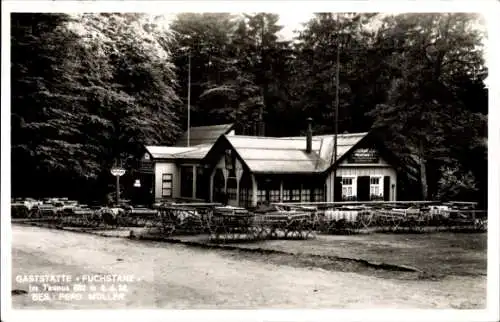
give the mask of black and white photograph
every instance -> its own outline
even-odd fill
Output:
[[[417,5],[399,6],[360,6],[318,9],[304,1],[274,1],[272,8],[256,1],[248,7],[222,2],[177,6],[174,1],[135,2],[135,7],[126,6],[128,1],[70,1],[40,1],[45,7],[29,1],[6,1],[2,35],[2,300],[10,315],[33,310],[68,312],[133,310],[173,310],[364,309],[449,310],[459,317],[476,310],[486,319],[498,320],[498,260],[488,256],[498,250],[498,165],[492,165],[492,148],[498,153],[498,124],[493,125],[490,112],[493,81],[489,43],[492,34],[485,8],[425,10]],[[260,315],[259,321],[279,317],[279,310],[271,316]],[[400,320],[420,318],[403,314]]]

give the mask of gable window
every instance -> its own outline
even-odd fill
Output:
[[[170,173],[163,173],[162,176],[162,197],[172,197],[172,174]]]

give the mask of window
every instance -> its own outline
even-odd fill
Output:
[[[342,177],[342,197],[344,198],[348,198],[353,196],[354,195],[353,178],[351,177]]]
[[[258,190],[257,191],[257,201],[280,202],[280,182],[277,178],[270,176],[259,176],[255,179],[257,179]]]
[[[269,197],[271,202],[279,202],[280,200],[280,190],[270,190],[269,193]]]
[[[315,202],[319,202],[324,201],[324,196],[323,191],[325,191],[321,188],[318,188],[314,189],[314,200]]]
[[[181,174],[181,197],[193,198],[193,167],[191,166],[181,166],[180,172]]]
[[[266,190],[262,190],[261,189],[257,190],[257,201],[266,201]]]
[[[248,207],[250,203],[250,193],[249,189],[245,187],[241,187],[239,193],[239,203],[240,207]]]
[[[352,185],[352,182],[353,178],[345,177],[343,177],[342,180],[342,184],[345,185]]]
[[[236,200],[237,198],[237,179],[233,177],[229,177],[227,180],[227,185],[226,189],[227,195],[229,200]]]
[[[288,180],[284,180],[283,183],[283,202],[300,202],[301,198],[301,184],[296,181],[292,181],[292,179],[288,178]]]
[[[307,188],[302,188],[301,195],[301,202],[309,202],[311,201],[310,198],[311,193],[310,192],[311,190]]]
[[[170,173],[166,173],[162,174],[162,197],[172,197],[172,174]]]
[[[382,191],[383,189],[381,185],[382,181],[380,177],[370,177],[370,199],[373,200],[377,200],[384,196],[382,196]]]
[[[251,177],[249,173],[245,171],[242,175],[239,185],[239,205],[243,207],[249,207],[251,206],[252,196],[252,182]]]
[[[290,197],[290,190],[286,189],[288,190],[283,190],[283,199],[284,203],[285,201],[289,201],[291,200]]]

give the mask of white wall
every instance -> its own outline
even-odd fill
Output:
[[[380,177],[390,176],[390,185],[391,189],[390,196],[390,200],[393,201],[397,200],[397,194],[396,196],[397,186],[397,174],[395,169],[389,166],[384,166],[383,164],[377,165],[355,165],[351,164],[347,166],[343,165],[339,166],[336,173],[337,177],[347,176],[348,177],[371,176],[382,176]],[[327,176],[327,202],[333,202],[333,171]],[[392,190],[392,184],[395,184],[394,194]],[[355,191],[356,185],[355,183],[353,189]],[[383,187],[383,178],[382,179],[382,189]]]
[[[156,162],[155,165],[155,187],[154,191],[155,199],[162,199],[162,174],[167,173],[172,173],[172,197],[177,199],[180,195],[180,177],[178,168],[175,163],[171,162]]]

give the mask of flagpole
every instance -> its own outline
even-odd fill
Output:
[[[188,90],[187,105],[188,103],[187,110],[187,145],[189,148],[190,144],[190,109],[191,89],[191,54],[192,53],[188,52]]]
[[[339,74],[340,50],[339,33],[340,29],[339,22],[339,16],[337,12],[336,16],[337,24],[337,42],[336,65],[336,84],[335,103],[335,107],[334,130],[334,153],[333,164],[335,164],[337,160],[337,150],[338,120],[339,98]],[[334,194],[333,198],[334,202],[335,194],[335,188],[337,173],[337,168],[338,167],[334,166],[333,183],[333,190]]]

